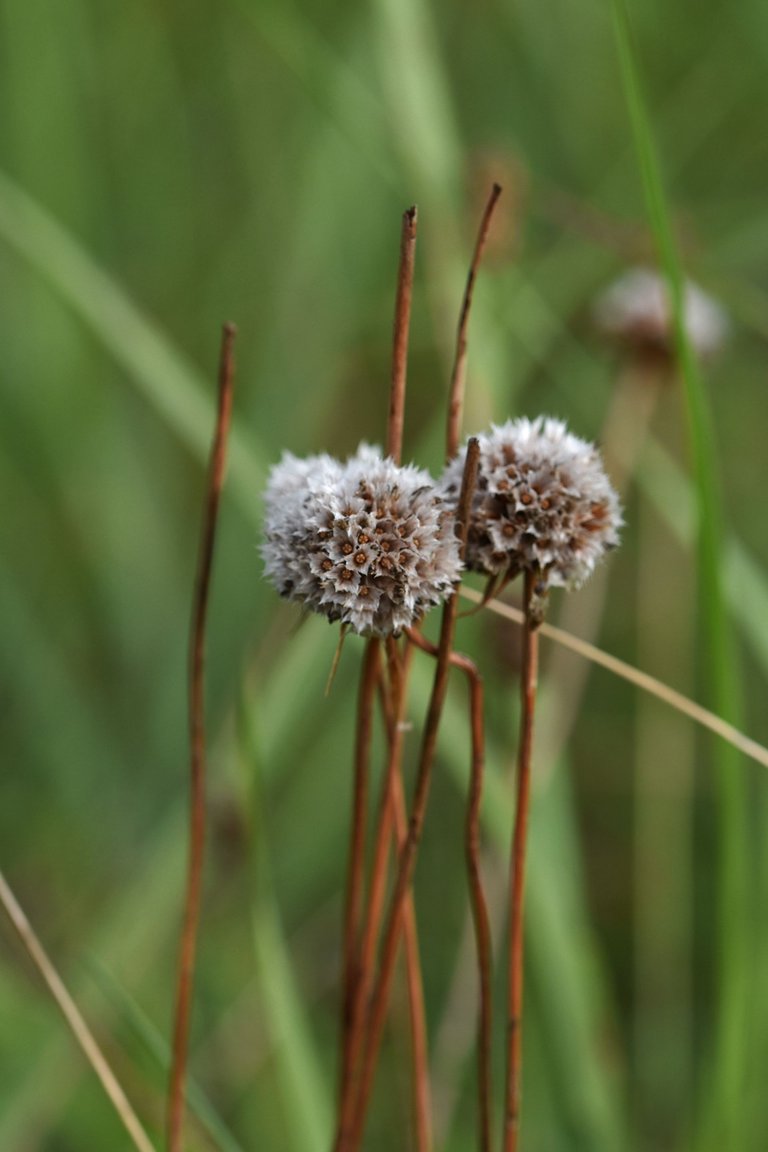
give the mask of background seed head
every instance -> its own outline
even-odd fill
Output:
[[[674,354],[674,336],[667,284],[658,273],[648,268],[639,267],[630,270],[614,282],[598,297],[593,310],[595,324],[605,335],[638,349],[669,355]],[[715,301],[693,282],[687,280],[684,287],[684,318],[687,335],[694,350],[702,358],[713,355],[724,342],[728,331],[728,322],[725,312]]]
[[[594,446],[569,433],[563,421],[540,416],[533,421],[523,418],[492,427],[491,434],[479,435],[480,456],[477,482],[471,511],[465,560],[468,568],[490,574],[513,577],[526,570],[536,575],[540,594],[553,586],[573,588],[582,584],[608,549],[617,546],[622,522],[618,499],[605,473],[600,455]],[[447,498],[455,502],[460,491],[465,455],[464,449],[447,466],[440,485]]]
[[[427,610],[450,593],[460,574],[459,549],[454,530],[454,509],[440,497],[428,473],[412,466],[398,467],[377,448],[365,444],[344,464],[324,455],[300,460],[287,453],[271,472],[265,496],[266,511],[264,555],[266,575],[273,581],[280,594],[349,627],[360,634],[388,635],[418,621]]]

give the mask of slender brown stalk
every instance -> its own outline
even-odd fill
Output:
[[[480,866],[480,833],[479,829],[484,767],[484,724],[483,687],[481,678],[472,664],[472,673],[468,670],[470,693],[470,717],[472,736],[472,763],[469,794],[465,825],[465,848],[471,904],[475,927],[480,985],[480,1005],[478,1030],[478,1110],[480,1145],[482,1152],[491,1152],[492,1144],[491,1108],[492,1100],[492,945],[490,921]]]
[[[0,901],[23,947],[45,983],[82,1052],[98,1077],[135,1147],[141,1152],[154,1152],[154,1148],[88,1026],[48,956],[4,877],[0,871]]]
[[[360,951],[360,977],[353,1002],[352,1015],[350,1072],[341,1094],[344,1122],[351,1123],[356,1096],[358,1063],[365,1034],[365,1023],[373,978],[376,949],[379,940],[393,831],[397,838],[397,847],[401,850],[407,836],[407,814],[401,770],[404,728],[404,707],[412,654],[410,647],[401,659],[396,641],[390,637],[387,641],[390,673],[390,691],[379,681],[381,699],[388,739],[388,762],[382,789],[367,914]],[[426,1019],[417,926],[412,891],[408,891],[404,913],[404,931],[406,973],[408,988],[410,1035],[413,1061],[412,1095],[415,1147],[418,1152],[428,1152],[432,1145],[431,1098],[428,1058]],[[400,710],[396,717],[392,700]]]
[[[455,356],[451,379],[446,434],[446,457],[449,461],[457,452],[459,443],[463,409],[466,374],[468,324],[475,282],[486,242],[494,209],[502,190],[501,186],[494,183],[481,220],[471,264],[467,279],[458,326]]]
[[[380,643],[376,637],[367,640],[359,688],[350,845],[345,902],[343,950],[341,1045],[339,1092],[340,1101],[351,1074],[350,1053],[354,1007],[361,966],[360,952],[361,946],[362,903],[365,876],[365,847],[367,816],[370,752],[373,727],[373,710],[377,685],[380,673]]]
[[[413,893],[409,888],[405,903],[403,929],[413,1070],[411,1081],[415,1147],[417,1152],[429,1152],[432,1146],[432,1098],[429,1069],[427,1030],[418,931]],[[389,839],[389,827],[394,819],[398,853],[402,851],[407,838],[408,826],[407,809],[401,769],[402,743],[400,757],[392,762],[394,770],[386,783],[386,827],[382,830]],[[381,683],[381,698],[390,746],[394,745],[396,724],[404,731],[404,703],[413,650],[410,646],[393,670],[390,679],[399,688],[402,712],[396,722],[390,697]],[[384,885],[378,885],[372,939],[378,940],[383,905]],[[398,652],[396,642],[391,639],[387,642],[394,655]],[[419,634],[417,628],[408,631]]]
[[[205,761],[204,682],[205,630],[208,605],[217,516],[225,468],[227,442],[231,417],[234,371],[233,349],[236,332],[234,325],[228,324],[223,327],[219,365],[217,417],[210,457],[206,501],[203,517],[191,623],[189,685],[190,777],[190,814],[189,847],[185,902],[177,976],[174,1030],[167,1106],[166,1131],[168,1152],[181,1152],[184,1111],[184,1091],[196,944],[200,905],[205,835]]]
[[[533,729],[538,670],[538,630],[531,611],[535,576],[526,571],[524,590],[525,621],[523,628],[523,645],[521,683],[521,711],[517,774],[517,796],[510,866],[509,957],[508,982],[507,1060],[505,1086],[504,1121],[502,1145],[504,1152],[517,1152],[519,1131],[521,1090],[522,1052],[523,961],[523,925],[525,858],[530,797],[530,788]]]
[[[413,1069],[412,1084],[412,1104],[416,1152],[429,1152],[432,1146],[432,1108],[428,1053],[427,1028],[417,922],[413,893],[410,888],[406,898],[403,916],[403,934],[408,992],[410,1033]],[[394,778],[395,796],[394,812],[398,848],[401,853],[407,840],[408,829],[407,811],[401,772],[397,772]]]
[[[356,976],[350,981],[345,959],[343,1047],[337,1126],[337,1136],[351,1125],[356,1094],[358,1063],[363,1042],[366,1011],[371,984],[386,884],[394,815],[394,779],[399,774],[403,747],[402,713],[405,706],[405,685],[408,673],[401,665],[396,643],[390,637],[386,647],[394,719],[388,726],[388,760],[379,809],[366,919],[356,951]],[[403,213],[393,336],[393,350],[387,432],[387,453],[397,465],[401,460],[407,373],[407,361],[417,230],[417,208],[413,206]],[[360,727],[362,719],[358,714],[358,750],[362,737]],[[351,861],[350,867],[362,868],[361,863]],[[355,819],[353,815],[353,838],[355,834]]]
[[[389,677],[389,692],[382,691],[382,704],[385,715],[388,739],[387,763],[383,780],[375,833],[366,914],[359,951],[359,969],[351,1004],[347,1077],[342,1087],[337,1124],[336,1141],[351,1127],[358,1090],[360,1060],[365,1036],[365,1027],[386,890],[389,858],[393,832],[396,779],[400,773],[404,736],[404,713],[409,666],[409,658],[402,659],[394,637],[387,637],[385,644]]]
[[[413,206],[403,214],[394,328],[392,371],[388,425],[387,454],[399,465],[401,458],[407,366],[407,357],[415,257],[417,222],[417,208]]]
[[[470,784],[465,822],[465,849],[472,914],[474,923],[480,991],[480,1005],[478,1025],[478,1094],[479,1146],[482,1152],[490,1152],[492,1145],[491,1112],[492,1092],[492,943],[490,921],[480,865],[480,818],[485,758],[484,700],[483,682],[474,662],[462,654],[451,653],[450,664],[463,671],[467,677],[470,700],[471,758]],[[409,641],[435,657],[438,650],[416,631],[409,629],[407,633]]]
[[[354,1152],[360,1147],[386,1015],[389,994],[402,924],[403,912],[421,836],[431,783],[431,770],[447,688],[458,600],[455,592],[444,605],[433,687],[422,742],[407,839],[401,851],[383,939],[378,977],[372,995],[365,1049],[363,1053],[358,1096],[351,1128],[339,1130],[335,1146],[336,1152]],[[469,440],[456,521],[462,554],[466,541],[468,511],[475,483],[479,453],[479,442],[474,438]]]

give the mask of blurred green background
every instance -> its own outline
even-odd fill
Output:
[[[169,1034],[185,848],[187,631],[221,321],[239,324],[236,429],[220,526],[208,647],[211,825],[191,1064],[215,1117],[189,1128],[189,1149],[327,1149],[334,1080],[339,931],[352,739],[350,707],[362,644],[349,640],[331,697],[322,696],[336,636],[321,620],[303,625],[260,578],[260,486],[280,451],[345,453],[384,434],[400,212],[416,201],[420,217],[405,454],[439,471],[445,395],[458,305],[480,211],[493,178],[505,187],[472,318],[467,429],[515,414],[556,413],[615,457],[638,454],[626,494],[626,541],[606,567],[607,589],[571,598],[566,625],[706,702],[707,622],[699,609],[683,391],[673,382],[658,390],[647,439],[618,356],[590,333],[590,303],[617,272],[653,255],[608,4],[558,0],[203,3],[0,0],[0,570],[1,866],[84,1009],[147,1126],[160,1133],[164,1074],[147,1029]],[[740,756],[718,764],[715,740],[602,671],[591,673],[571,723],[567,712],[584,667],[545,644],[529,896],[524,1142],[526,1152],[768,1148],[768,1023],[768,778]],[[730,310],[730,342],[703,374],[714,417],[725,583],[744,729],[768,743],[768,525],[764,502],[768,309],[765,112],[768,95],[768,18],[761,2],[649,1],[631,4],[639,62],[686,268]],[[455,685],[417,879],[439,1145],[454,1152],[474,1147],[474,975],[460,842],[467,760],[463,686]],[[76,1152],[127,1147],[123,1132],[4,922],[0,931],[0,1148],[9,1152]],[[458,644],[476,657],[488,681],[490,796],[486,811],[487,869],[499,945],[515,724],[516,633],[486,614],[461,623]],[[408,1148],[403,992],[397,992],[366,1147]],[[730,855],[723,857],[719,773],[731,773]],[[417,663],[415,717],[431,670]]]

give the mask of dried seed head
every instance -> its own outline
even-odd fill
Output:
[[[606,551],[616,546],[622,520],[618,499],[606,476],[596,447],[569,433],[563,421],[539,417],[533,421],[523,418],[492,427],[491,434],[479,436],[480,458],[477,483],[472,506],[465,560],[470,569],[511,578],[526,570],[536,577],[538,594],[543,597],[550,586],[577,587],[585,581]],[[447,466],[440,486],[449,500],[457,500],[466,453],[463,449]]]
[[[364,634],[387,635],[414,623],[433,605],[449,595],[460,574],[459,546],[455,536],[453,509],[440,497],[429,474],[412,466],[398,468],[390,458],[383,458],[379,449],[363,444],[344,465],[326,456],[298,460],[287,453],[270,474],[265,498],[266,508],[264,555],[266,573],[282,595]]]
[[[596,326],[604,334],[631,346],[637,350],[670,356],[674,354],[674,334],[667,286],[665,281],[657,272],[641,267],[630,270],[611,285],[598,298],[593,311]],[[713,354],[720,348],[727,335],[728,324],[725,311],[693,282],[685,281],[684,318],[687,334],[694,351],[703,358]]]

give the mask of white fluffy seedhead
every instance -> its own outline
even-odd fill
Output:
[[[523,418],[492,427],[490,434],[479,436],[480,454],[477,482],[471,510],[465,561],[469,569],[510,578],[527,571],[535,575],[537,594],[543,597],[551,586],[578,587],[585,581],[606,551],[616,546],[622,519],[618,499],[605,473],[600,455],[594,446],[569,433],[563,421],[538,416],[534,421]],[[464,449],[447,466],[440,486],[448,499],[457,502],[466,455]]]
[[[674,336],[667,284],[657,272],[639,266],[627,272],[607,288],[598,298],[593,311],[596,326],[606,335],[638,348],[668,355],[674,351]],[[703,358],[715,353],[724,342],[728,329],[726,314],[716,302],[691,281],[686,281],[684,288],[684,321],[689,340],[696,353]]]
[[[282,595],[366,635],[396,634],[419,619],[453,590],[461,569],[452,508],[440,497],[429,474],[412,466],[399,467],[389,458],[383,458],[379,449],[363,444],[344,465],[324,455],[300,461],[287,453],[270,474],[265,498],[266,510],[264,555],[265,571]]]

